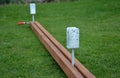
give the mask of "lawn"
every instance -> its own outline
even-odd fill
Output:
[[[89,70],[98,78],[120,78],[120,1],[118,0],[81,0],[77,2],[50,3],[48,5],[47,3],[43,4],[37,4],[37,13],[35,16],[35,20],[39,21],[65,48],[66,46],[66,27],[73,26],[80,28],[80,48],[75,50],[75,57]],[[0,6],[0,16],[1,14],[0,21],[0,78],[67,78],[63,71],[61,69],[57,64],[49,53],[38,39],[29,26],[30,25],[26,25],[18,26],[16,23],[19,21],[29,21],[31,20],[31,16],[29,12],[29,5],[14,5],[16,4],[12,5]]]

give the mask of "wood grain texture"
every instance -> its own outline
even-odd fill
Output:
[[[51,55],[55,60],[64,72],[68,77],[69,78],[96,78],[93,74],[86,69],[75,57],[75,64],[73,67],[71,64],[71,55],[58,41],[44,28],[40,23],[36,22],[30,22],[30,25],[32,29],[38,37],[39,39],[43,44],[49,52]]]

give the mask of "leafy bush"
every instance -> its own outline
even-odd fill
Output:
[[[25,3],[34,2],[38,2],[38,0],[0,0],[0,4],[5,4],[14,3],[18,3],[16,4],[21,3]],[[59,2],[72,1],[79,1],[77,0],[39,0],[39,2],[44,2],[42,3],[47,2]]]
[[[0,4],[9,4],[10,2],[10,0],[0,0]]]

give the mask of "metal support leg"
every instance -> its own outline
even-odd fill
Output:
[[[72,66],[74,66],[74,49],[72,49]]]
[[[32,22],[34,22],[34,13],[32,16]]]

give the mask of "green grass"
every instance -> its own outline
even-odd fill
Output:
[[[118,0],[81,0],[78,2],[58,3],[42,4],[38,4],[37,7],[37,14],[35,15],[35,19],[41,23],[65,48],[66,46],[66,27],[71,26],[75,26],[79,28],[80,28],[80,48],[75,50],[75,57],[98,78],[120,78],[120,1]],[[6,6],[0,6],[0,16],[1,14],[0,21],[0,78],[67,78],[66,76],[51,56],[42,44],[35,35],[29,26],[29,25],[18,26],[16,23],[19,21],[29,21],[31,20],[31,16],[29,13],[29,5],[8,5]]]

